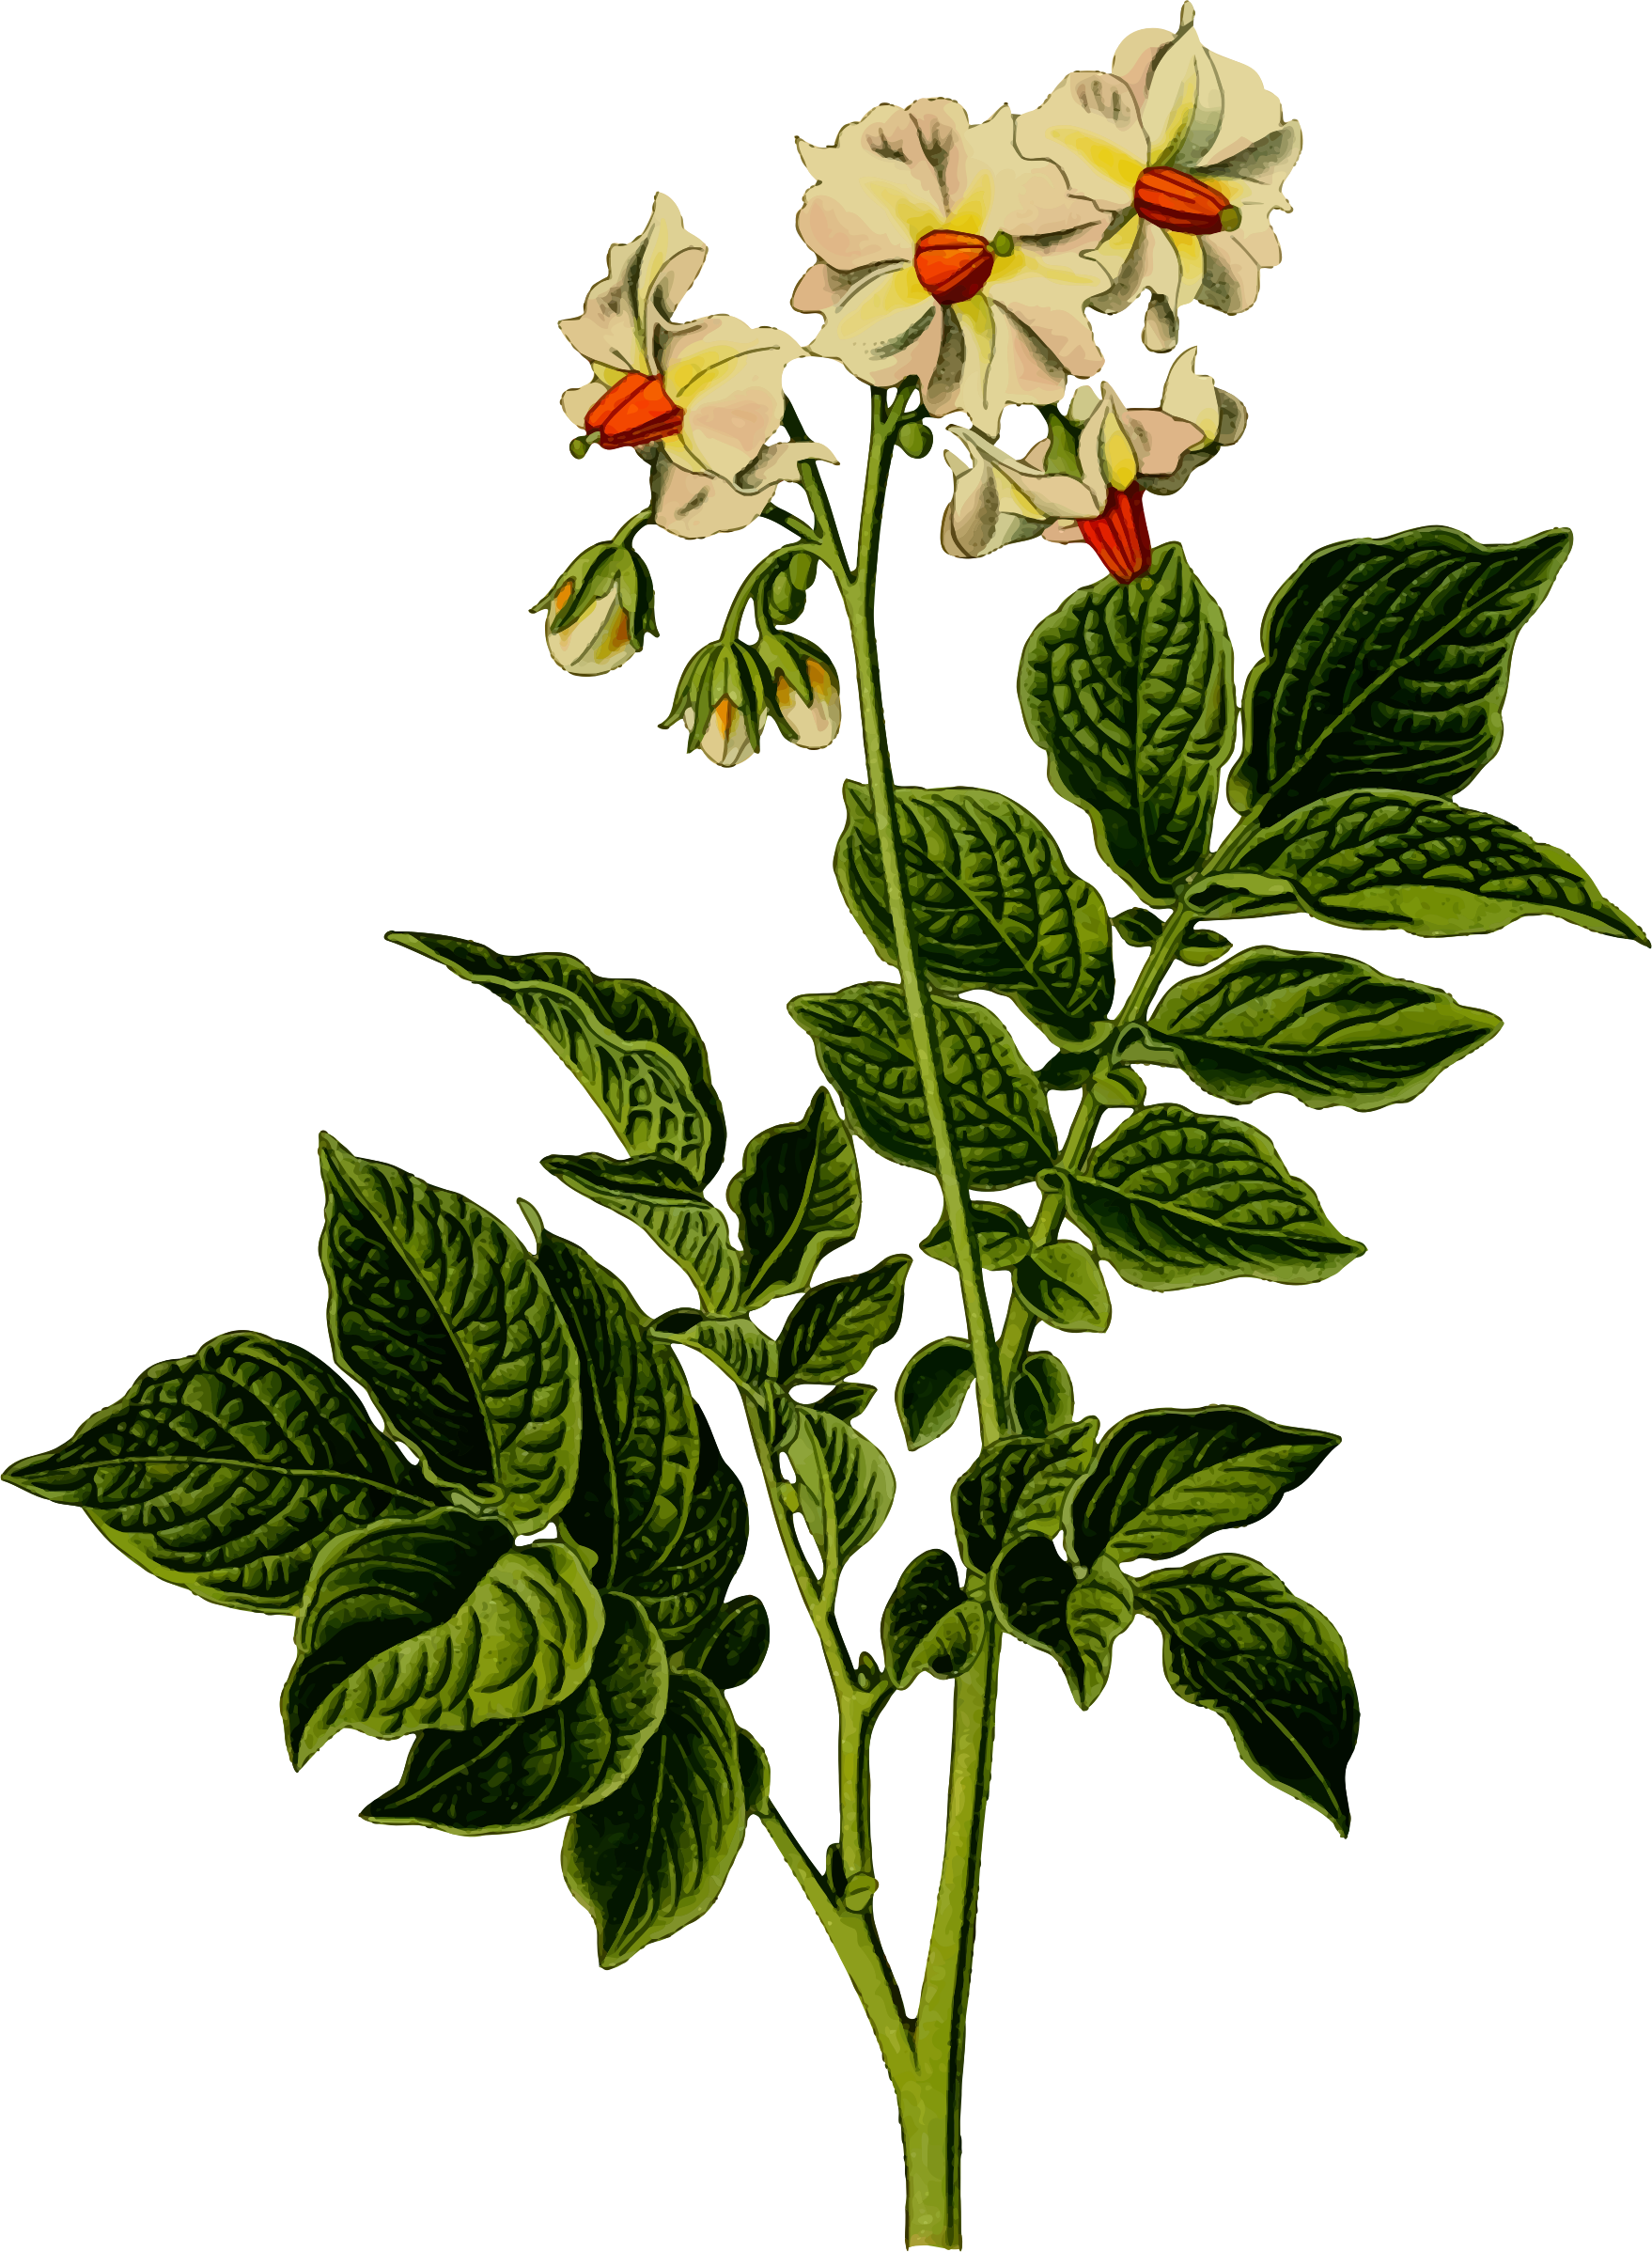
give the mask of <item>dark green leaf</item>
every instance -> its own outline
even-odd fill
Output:
[[[927,977],[958,990],[985,989],[1011,998],[1039,1028],[1062,1044],[1083,1045],[1111,1007],[1114,984],[1108,916],[1099,894],[1068,869],[1052,837],[1024,807],[992,790],[901,789],[896,792],[900,839],[916,949]],[[850,781],[844,786],[849,820],[837,849],[835,869],[847,903],[882,960],[897,962],[878,829],[867,786]]]
[[[1095,1417],[1060,1427],[1043,1436],[1015,1435],[989,1443],[953,1489],[953,1515],[965,1562],[974,1571],[986,1572],[1004,1545],[1024,1533],[1052,1534],[1059,1526],[1067,1495],[1089,1465],[1097,1427]]]
[[[1018,691],[1032,739],[1048,754],[1052,786],[1090,813],[1099,851],[1148,902],[1169,904],[1177,883],[1199,868],[1208,845],[1220,769],[1232,748],[1235,712],[1231,648],[1220,610],[1188,567],[1178,545],[1157,548],[1149,572],[1126,586],[1109,578],[1076,593],[1035,632],[1022,654]]]
[[[758,1671],[767,1654],[771,1637],[769,1618],[760,1598],[748,1594],[724,1605],[715,1618],[701,1629],[682,1655],[688,1668],[701,1673],[725,1692],[742,1686]]]
[[[990,1585],[991,1600],[1000,1620],[1011,1634],[1056,1659],[1078,1705],[1087,1711],[1106,1686],[1114,1640],[1130,1624],[1134,1612],[1132,1583],[1105,1558],[1081,1580],[1047,1536],[1022,1536],[1005,1548],[992,1566]]]
[[[759,1396],[765,1385],[778,1377],[779,1366],[775,1341],[746,1317],[719,1319],[702,1315],[691,1308],[670,1310],[655,1321],[653,1334],[677,1345],[689,1347],[710,1360],[744,1390]]]
[[[686,1671],[673,1674],[665,1717],[645,1746],[636,1771],[616,1792],[573,1816],[565,1837],[561,1866],[570,1891],[594,1917],[601,1967],[616,1967],[651,1942],[666,1937],[702,1915],[714,1903],[742,1841],[746,1815],[738,1729],[723,1694],[701,1675]]]
[[[1322,1280],[1361,1254],[1364,1246],[1342,1236],[1330,1225],[1311,1189],[1286,1172],[1270,1141],[1249,1124],[1223,1117],[1203,1117],[1174,1104],[1157,1104],[1129,1116],[1093,1156],[1084,1175],[1051,1173],[1046,1185],[1065,1188],[1068,1215],[1126,1280],[1141,1288],[1169,1290],[1246,1275],[1292,1284]]]
[[[647,1609],[669,1651],[683,1646],[719,1609],[746,1549],[749,1521],[743,1488],[722,1456],[705,1414],[698,1411],[697,1478],[684,1531],[664,1559],[634,1572],[622,1556],[618,1583]]]
[[[1291,1593],[1275,1575],[1243,1556],[1217,1556],[1138,1578],[1132,1583],[1139,1609],[1155,1619],[1163,1632],[1165,1677],[1178,1695],[1226,1718],[1244,1762],[1263,1778],[1325,1813],[1346,1837],[1349,1821],[1346,1776],[1358,1732],[1358,1702],[1343,1642],[1328,1619]]]
[[[912,1263],[910,1255],[894,1255],[869,1270],[828,1282],[810,1290],[789,1313],[778,1338],[779,1378],[786,1384],[834,1384],[855,1373],[873,1352],[894,1336],[901,1321],[906,1278]]]
[[[989,1271],[1012,1269],[1032,1248],[1027,1224],[1011,1209],[994,1202],[978,1200],[972,1203],[975,1237],[982,1266]],[[957,1261],[953,1249],[949,1224],[944,1212],[919,1247],[929,1256],[956,1269]]]
[[[1245,686],[1245,753],[1230,778],[1228,797],[1241,813],[1266,798],[1274,818],[1337,791],[1361,786],[1452,797],[1479,772],[1500,746],[1503,705],[1516,635],[1544,600],[1571,545],[1570,533],[1555,529],[1506,545],[1483,545],[1447,526],[1425,526],[1388,537],[1338,542],[1311,555],[1273,598],[1263,621],[1261,659]]]
[[[669,1677],[663,1646],[641,1608],[624,1595],[609,1594],[603,1629],[587,1681],[563,1701],[521,1719],[494,1720],[465,1731],[429,1730],[415,1737],[399,1784],[363,1810],[363,1819],[385,1824],[418,1824],[460,1835],[485,1835],[535,1828],[606,1796],[629,1777],[665,1711]]]
[[[1125,1065],[1115,1064],[1108,1071],[1097,1073],[1090,1082],[1090,1091],[1103,1107],[1133,1108],[1141,1106],[1146,1100],[1145,1085],[1137,1072]]]
[[[419,1452],[432,1481],[505,1518],[518,1532],[537,1529],[557,1514],[571,1494],[581,1452],[579,1378],[575,1351],[549,1287],[518,1238],[491,1214],[457,1193],[432,1186],[393,1165],[355,1157],[329,1134],[319,1144],[327,1207],[320,1252],[329,1285],[329,1326],[336,1359],[368,1389],[392,1433]]]
[[[561,1700],[587,1679],[603,1621],[603,1605],[572,1548],[565,1543],[514,1544],[507,1525],[456,1509],[435,1509],[413,1518],[384,1520],[346,1532],[328,1544],[316,1561],[296,1626],[298,1655],[282,1697],[289,1753],[299,1768],[343,1727],[386,1739],[426,1728],[468,1729],[487,1721],[524,1716]]]
[[[823,1561],[829,1553],[829,1531],[834,1524],[836,1557],[841,1565],[877,1533],[893,1505],[896,1488],[893,1469],[879,1448],[846,1421],[812,1408],[799,1406],[800,1433],[787,1448],[795,1475],[799,1509]]]
[[[687,1274],[707,1307],[714,1313],[734,1313],[740,1304],[740,1263],[729,1240],[725,1215],[702,1195],[692,1175],[681,1165],[659,1156],[618,1161],[593,1152],[578,1156],[552,1155],[540,1162],[561,1182],[639,1226]]]
[[[882,1615],[881,1642],[889,1677],[897,1690],[907,1688],[926,1671],[943,1679],[955,1679],[972,1665],[986,1641],[986,1618],[978,1602],[964,1598],[954,1560],[943,1550],[929,1550],[912,1560],[902,1573]]]
[[[575,1492],[559,1521],[561,1531],[595,1556],[593,1571],[599,1586],[607,1587],[621,1570],[643,1571],[667,1556],[686,1527],[697,1466],[697,1416],[681,1371],[669,1347],[650,1335],[647,1321],[623,1283],[577,1245],[545,1232],[528,1207],[538,1244],[536,1257],[576,1344],[582,1381],[582,1445]]]
[[[906,1366],[896,1383],[895,1399],[897,1414],[909,1448],[917,1449],[945,1432],[957,1418],[974,1377],[972,1348],[966,1338],[951,1337],[937,1339],[920,1350]]]
[[[1036,1074],[1039,1085],[1048,1090],[1072,1091],[1084,1086],[1098,1068],[1105,1043],[1099,1042],[1089,1048],[1081,1050],[1058,1050],[1040,1066]]]
[[[1194,884],[1190,893],[1200,913],[1244,918],[1301,911],[1345,928],[1398,928],[1425,937],[1494,931],[1520,916],[1549,914],[1604,933],[1647,943],[1640,927],[1603,897],[1577,862],[1491,814],[1437,799],[1396,791],[1354,790],[1315,801],[1253,837],[1230,868]]]
[[[1068,1333],[1103,1333],[1110,1324],[1112,1310],[1106,1286],[1094,1254],[1085,1245],[1064,1240],[1033,1250],[1015,1274],[1013,1295],[1039,1321]]]
[[[1048,1431],[1073,1419],[1073,1391],[1068,1372],[1057,1357],[1046,1352],[1030,1353],[1013,1388],[1015,1419],[1021,1434],[1044,1436]]]
[[[1502,1026],[1500,1017],[1461,1006],[1442,990],[1393,977],[1348,958],[1258,947],[1240,953],[1203,976],[1180,981],[1161,996],[1148,1024],[1152,1037],[1172,1046],[1183,1070],[1205,1090],[1229,1102],[1246,1103],[1274,1092],[1286,1092],[1311,1107],[1341,1105],[1364,1111],[1415,1098],[1444,1069],[1483,1044]]]
[[[872,1149],[894,1162],[934,1172],[935,1151],[904,995],[899,986],[867,983],[832,994],[801,995],[790,1004],[790,1013],[814,1040],[821,1069],[842,1097],[850,1126]],[[967,1186],[1003,1189],[1027,1181],[1055,1154],[1055,1140],[1044,1094],[999,1020],[980,1006],[936,997],[934,1010],[943,1092]]]
[[[1190,931],[1177,950],[1176,960],[1192,965],[1201,965],[1217,960],[1230,949],[1232,942],[1224,934],[1212,929],[1196,928]]]
[[[837,1384],[815,1404],[817,1412],[852,1421],[868,1406],[875,1396],[877,1387],[861,1383],[851,1382]]]
[[[117,1548],[155,1575],[216,1603],[259,1612],[295,1612],[316,1555],[335,1534],[384,1515],[415,1513],[433,1498],[428,1482],[368,1418],[356,1397],[326,1365],[296,1346],[251,1333],[233,1333],[210,1340],[195,1354],[148,1368],[119,1401],[93,1415],[62,1446],[11,1465],[6,1479],[48,1500],[82,1507]]]
[[[390,932],[391,941],[426,956],[499,997],[540,1035],[583,1083],[632,1156],[659,1155],[685,1165],[698,1186],[713,1177],[723,1163],[726,1132],[703,1042],[687,1013],[665,993],[642,981],[600,977],[574,956],[556,952],[507,957],[474,942],[429,933]]]
[[[861,1192],[854,1146],[825,1088],[815,1095],[802,1122],[770,1128],[747,1146],[741,1169],[728,1188],[728,1202],[740,1220],[744,1260],[741,1305],[748,1310],[806,1286],[819,1259],[853,1239],[861,1218]]]
[[[1068,1496],[1064,1525],[1068,1553],[1076,1565],[1092,1566],[1105,1552],[1119,1562],[1177,1555],[1208,1534],[1257,1522],[1306,1478],[1341,1441],[1332,1433],[1275,1424],[1239,1407],[1217,1405],[1197,1410],[1146,1410],[1125,1418],[1103,1436],[1092,1466]]]
[[[770,1810],[770,1767],[767,1756],[761,1744],[743,1728],[738,1731],[739,1770],[747,1817],[767,1814]]]

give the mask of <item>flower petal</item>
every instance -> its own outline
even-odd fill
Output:
[[[1194,426],[1206,442],[1216,440],[1222,417],[1214,380],[1196,373],[1196,346],[1181,353],[1167,372],[1160,404],[1163,414]],[[1159,474],[1158,464],[1144,461],[1143,466]]]
[[[1140,477],[1166,477],[1174,475],[1187,454],[1215,441],[1214,429],[1208,438],[1197,425],[1157,409],[1126,410],[1124,421]]]
[[[722,477],[697,474],[671,461],[667,447],[655,448],[651,467],[651,493],[654,523],[677,536],[691,539],[743,529],[759,517],[770,497],[768,491],[748,494]]]
[[[753,329],[730,316],[714,316],[673,328],[663,342],[660,373],[667,395],[683,412],[683,427],[675,440],[666,441],[672,458],[685,467],[732,479],[748,465],[784,417],[783,368],[803,351],[793,339],[774,328]]]
[[[560,403],[565,414],[577,427],[583,430],[589,411],[612,387],[610,383],[600,379],[590,383],[569,389],[562,394]]]
[[[803,276],[792,297],[795,309],[820,311],[825,323],[807,348],[811,355],[836,358],[857,378],[882,387],[914,378],[927,386],[943,344],[943,309],[923,287],[909,261],[845,274],[819,264]]]
[[[1137,177],[1147,162],[1147,141],[1133,94],[1122,79],[1108,73],[1078,71],[1062,81],[1037,108],[1016,120],[1016,140],[1023,154],[1055,162],[1075,191],[1109,211],[1130,209]]]
[[[1042,440],[1026,459],[1019,461],[971,428],[955,431],[972,457],[966,461],[949,452],[945,457],[955,475],[955,493],[943,521],[942,544],[950,555],[973,558],[1040,533],[1052,522],[1097,513],[1100,505],[1076,477],[1043,475],[1036,461],[1048,448]]]
[[[1182,28],[1153,62],[1140,111],[1149,148],[1148,163],[1185,169],[1201,162],[1223,139],[1223,88],[1213,61],[1193,28],[1191,9],[1186,9]]]
[[[1078,450],[1083,481],[1101,501],[1090,513],[1099,514],[1109,490],[1124,491],[1135,480],[1140,466],[1127,424],[1128,411],[1110,385],[1102,385],[1099,407],[1080,430]]]
[[[1279,98],[1268,90],[1256,71],[1224,55],[1209,55],[1222,88],[1223,114],[1220,133],[1201,156],[1188,160],[1205,166],[1217,165],[1278,132],[1283,125],[1283,107]]]
[[[781,482],[797,481],[799,468],[807,461],[820,461],[836,466],[838,458],[825,446],[810,442],[797,443],[788,442],[762,447],[755,460],[733,480],[742,493],[760,493],[765,506]]]
[[[1259,289],[1259,264],[1277,264],[1280,256],[1277,242],[1264,222],[1259,231],[1261,239],[1271,255],[1262,261],[1244,239],[1244,233],[1208,238],[1203,242],[1203,272],[1197,295],[1199,300],[1231,315],[1242,312],[1255,303]]]
[[[582,315],[558,323],[569,341],[590,361],[642,374],[659,373],[659,352],[676,307],[704,263],[706,245],[687,232],[673,200],[657,193],[647,227],[633,241],[610,246],[607,277],[589,290]]]
[[[880,104],[857,123],[846,125],[829,149],[798,142],[799,153],[818,182],[805,193],[797,222],[798,233],[818,258],[842,274],[893,259],[909,259],[921,235],[949,221],[948,176],[969,125],[966,115],[956,102],[929,102],[910,111],[892,104]],[[916,111],[943,114],[925,120],[940,130],[939,142],[926,148]]]

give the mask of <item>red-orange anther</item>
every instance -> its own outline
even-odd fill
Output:
[[[996,256],[992,244],[980,235],[941,228],[925,234],[916,244],[913,263],[919,282],[931,297],[944,305],[967,301],[979,293],[991,274]]]
[[[1110,489],[1104,509],[1099,517],[1078,521],[1078,529],[1111,574],[1126,585],[1145,574],[1151,563],[1151,546],[1145,523],[1142,486],[1136,482],[1122,491]]]
[[[1209,235],[1237,228],[1241,215],[1223,195],[1208,183],[1169,167],[1150,166],[1138,175],[1133,208],[1138,217],[1163,228],[1191,235]]]
[[[683,428],[684,412],[668,398],[661,379],[629,372],[596,402],[585,416],[584,427],[604,449],[634,446],[675,434]]]

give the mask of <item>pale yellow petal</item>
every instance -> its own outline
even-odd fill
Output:
[[[1099,514],[1108,489],[1123,491],[1135,481],[1139,465],[1126,425],[1126,411],[1111,385],[1102,385],[1099,407],[1081,430],[1079,439],[1080,468],[1084,484],[1098,497],[1099,505],[1089,512]]]
[[[802,309],[818,309],[825,316],[822,328],[807,348],[812,356],[836,358],[862,382],[884,387],[912,378],[926,383],[931,379],[943,340],[943,307],[923,289],[910,261],[846,276],[818,266],[801,283],[792,302]],[[825,277],[818,291],[805,289],[817,274]]]
[[[1112,212],[1130,208],[1136,180],[1147,161],[1147,144],[1133,95],[1123,82],[1112,74],[1079,71],[1066,78],[1036,109],[1016,120],[1016,141],[1023,155],[1054,161],[1062,169],[1074,191]]]
[[[683,411],[684,422],[677,443],[697,470],[731,479],[746,467],[781,421],[785,409],[783,368],[803,352],[793,339],[774,328],[754,329],[729,316],[715,316],[673,329],[662,351],[661,379],[668,398]]]
[[[760,516],[769,497],[768,492],[747,494],[724,478],[698,474],[672,459],[672,441],[668,441],[655,452],[652,463],[651,489],[654,523],[677,536],[691,539],[743,529]]]
[[[607,276],[588,292],[582,315],[559,323],[565,336],[586,359],[641,374],[658,373],[660,347],[679,301],[704,263],[706,245],[686,231],[676,205],[663,194],[656,195],[647,227],[631,242],[611,245]]]
[[[1221,414],[1214,381],[1196,372],[1196,347],[1190,348],[1177,358],[1167,373],[1160,404],[1164,414],[1194,426],[1206,441],[1213,441],[1218,435]]]
[[[1153,63],[1141,110],[1148,143],[1148,164],[1184,168],[1199,163],[1221,139],[1223,117],[1223,88],[1213,62],[1190,21]]]

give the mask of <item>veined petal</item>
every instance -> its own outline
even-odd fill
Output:
[[[1111,73],[1121,79],[1130,87],[1139,111],[1145,103],[1153,67],[1159,55],[1170,45],[1177,35],[1166,27],[1141,30],[1127,36],[1114,53]]]
[[[1078,71],[1062,81],[1037,108],[1016,120],[1016,141],[1024,155],[1051,160],[1060,166],[1074,190],[1107,211],[1129,210],[1138,175],[1147,163],[1147,140],[1131,90],[1120,78],[1107,73]]]
[[[1090,495],[1077,478],[1043,476],[1029,461],[1018,461],[973,430],[958,430],[956,433],[968,449],[969,461],[946,454],[955,477],[954,497],[943,519],[942,544],[947,553],[973,559],[1039,533],[1052,521],[1094,512]]]
[[[1192,8],[1185,8],[1182,28],[1153,62],[1140,111],[1149,148],[1148,163],[1184,168],[1201,162],[1222,138],[1223,90],[1214,63],[1193,28]]]
[[[930,414],[940,415],[961,412],[990,437],[996,437],[1005,400],[993,398],[992,365],[998,339],[992,309],[984,294],[943,308],[943,336],[935,371],[924,391],[925,407]]]
[[[1012,344],[1013,365],[1005,370],[1005,403],[1054,404],[1066,390],[1068,377],[1094,375],[1102,367],[1102,357],[1083,308],[1095,287],[1094,268],[1075,258],[1070,263],[1019,255],[1003,261],[982,294],[998,314],[1000,338]]]
[[[1214,427],[1208,437],[1198,425],[1157,409],[1126,410],[1124,421],[1140,477],[1173,477],[1185,456],[1215,441]]]
[[[811,355],[836,358],[859,380],[883,387],[914,378],[927,386],[932,378],[943,344],[943,308],[923,289],[909,259],[905,264],[863,270],[859,274],[838,274],[820,265],[805,274],[793,297],[794,307],[823,312],[825,324],[807,348]]]
[[[683,411],[684,422],[676,441],[666,441],[674,459],[699,471],[733,479],[749,463],[784,417],[783,368],[803,352],[793,339],[774,328],[754,329],[730,316],[714,316],[673,329],[664,341],[660,373],[667,397]]]
[[[644,375],[660,372],[659,350],[678,305],[703,265],[707,246],[686,231],[675,202],[657,193],[647,227],[631,242],[610,246],[607,276],[588,292],[582,315],[558,323],[567,339],[588,360]]]
[[[1243,228],[1237,234],[1208,238],[1202,245],[1204,254],[1199,300],[1231,315],[1249,309],[1258,294],[1260,263],[1276,264],[1281,253],[1265,219],[1247,243]],[[1271,255],[1259,260],[1255,246],[1259,242]]]
[[[837,457],[825,446],[810,442],[797,443],[789,442],[763,446],[752,461],[740,471],[734,481],[742,493],[758,493],[766,506],[780,482],[797,481],[798,471],[804,462],[819,461],[837,466]]]
[[[1002,231],[1021,242],[1025,237],[1045,247],[1083,248],[1104,227],[1106,214],[1096,199],[1071,182],[1064,168],[1048,156],[1033,157],[1020,145],[1016,119],[1006,104],[980,124],[970,128],[962,189],[947,224],[991,239]],[[916,104],[913,112],[954,105]]]
[[[1205,442],[1216,440],[1221,424],[1221,411],[1213,380],[1196,372],[1196,346],[1181,353],[1168,369],[1160,402],[1162,414],[1193,426]],[[1156,474],[1162,474],[1157,463],[1144,461],[1143,466]]]
[[[651,492],[654,523],[678,536],[692,539],[743,529],[760,516],[771,492],[745,493],[725,478],[698,474],[671,460],[671,440],[654,451],[651,466]]]
[[[892,259],[909,259],[921,235],[952,221],[949,190],[961,187],[960,152],[969,129],[966,115],[956,102],[927,102],[908,110],[889,103],[877,106],[857,123],[845,126],[830,149],[798,142],[800,155],[818,183],[806,192],[797,221],[799,234],[816,256],[841,274]]]
[[[1105,497],[1108,492],[1124,493],[1134,483],[1142,465],[1127,422],[1130,412],[1111,383],[1102,383],[1100,411],[1092,415],[1079,433],[1079,466],[1090,490]]]
[[[1290,207],[1280,190],[1301,150],[1301,127],[1293,120],[1220,162],[1194,168],[1192,176],[1209,183],[1239,208],[1259,204],[1265,208],[1289,211]]]
[[[1209,55],[1222,88],[1223,111],[1220,133],[1201,156],[1188,160],[1208,167],[1220,164],[1232,156],[1279,131],[1284,123],[1281,100],[1267,89],[1257,72],[1225,55]],[[1296,137],[1300,150],[1300,129]]]

